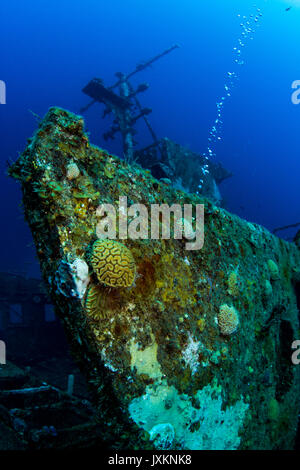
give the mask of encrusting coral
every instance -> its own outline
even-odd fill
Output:
[[[270,274],[271,279],[273,280],[277,280],[280,278],[279,269],[276,263],[271,259],[269,259],[267,263]]]
[[[67,179],[70,180],[77,178],[80,174],[80,171],[76,163],[72,162],[67,166]]]
[[[227,284],[228,282],[228,293],[233,296],[235,297],[239,295],[239,278],[237,272],[238,271],[232,271],[229,276],[228,279]]]
[[[21,156],[9,169],[9,174],[21,182],[25,215],[33,235],[44,280],[56,313],[64,326],[73,356],[86,376],[103,429],[102,438],[109,448],[120,450],[186,449],[291,449],[294,445],[299,411],[300,370],[290,360],[290,346],[299,333],[299,310],[297,304],[300,258],[299,246],[277,238],[262,227],[242,220],[196,194],[187,194],[153,178],[150,172],[123,160],[89,143],[82,118],[58,108],[51,108]],[[129,238],[125,242],[116,228],[115,240],[104,240],[97,229],[100,225],[100,205],[111,204],[115,207],[124,194],[130,207],[136,203],[145,205],[149,209],[151,204],[181,205],[190,204],[195,212],[199,204],[205,205],[205,242],[201,249],[187,251],[184,237],[176,239],[172,222],[170,239]],[[167,225],[166,218],[160,217],[160,229]]]
[[[222,335],[229,335],[235,332],[236,331],[239,324],[239,320],[238,313],[234,307],[229,307],[228,305],[224,304],[225,305],[221,305],[218,315],[218,324]]]
[[[85,304],[86,311],[89,317],[96,319],[100,316],[105,316],[105,310],[101,308],[101,292],[98,286],[92,285],[88,288],[87,294],[85,300]]]

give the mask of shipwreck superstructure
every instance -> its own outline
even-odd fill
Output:
[[[119,132],[122,137],[124,159],[130,163],[137,162],[145,168],[150,170],[155,178],[168,180],[170,185],[191,193],[197,193],[209,197],[215,204],[222,205],[222,199],[219,186],[224,179],[232,176],[230,172],[223,168],[221,164],[210,160],[198,153],[194,152],[167,138],[160,138],[154,130],[149,119],[152,109],[143,107],[138,96],[149,88],[149,83],[142,83],[135,88],[130,81],[133,76],[144,70],[158,60],[180,47],[176,44],[151,59],[137,65],[134,71],[127,74],[116,72],[117,81],[112,86],[105,86],[102,78],[94,78],[81,90],[93,100],[79,111],[84,114],[92,105],[99,103],[105,106],[103,116],[113,114],[113,122],[111,128],[103,134],[104,141],[114,139]],[[145,148],[138,148],[135,126],[138,120],[143,120],[149,132],[151,142]]]

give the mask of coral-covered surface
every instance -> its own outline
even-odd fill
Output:
[[[291,343],[300,336],[295,288],[299,282],[300,257],[297,245],[280,240],[261,227],[242,220],[198,196],[184,193],[154,179],[150,173],[90,144],[84,129],[83,119],[59,108],[51,108],[23,153],[8,172],[22,183],[25,214],[33,235],[42,272],[57,312],[66,330],[72,352],[85,375],[94,395],[103,427],[103,438],[108,446],[118,449],[278,449],[293,448],[299,408],[299,370],[291,361]],[[205,240],[202,250],[186,251],[186,240],[118,239],[118,223],[116,227],[116,239],[129,250],[134,260],[129,270],[126,264],[119,268],[127,271],[127,280],[114,286],[100,282],[91,262],[94,244],[97,240],[98,208],[100,203],[118,206],[119,198],[126,196],[128,206],[134,204],[205,204]],[[107,272],[102,256],[98,276]]]

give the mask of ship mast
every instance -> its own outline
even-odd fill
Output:
[[[83,88],[83,92],[92,98],[92,101],[80,110],[82,114],[93,105],[98,102],[105,105],[103,117],[112,112],[114,116],[113,124],[110,129],[103,136],[105,140],[114,139],[116,133],[120,132],[122,136],[122,140],[124,157],[129,162],[133,161],[135,141],[134,138],[135,131],[134,126],[139,119],[143,119],[154,143],[159,142],[147,116],[153,111],[149,108],[143,108],[137,97],[138,94],[147,90],[149,86],[147,83],[142,83],[135,89],[131,84],[129,79],[172,51],[180,46],[176,44],[145,62],[139,63],[133,71],[127,74],[119,72],[115,74],[118,79],[111,87],[105,87],[101,78],[94,78]],[[117,88],[118,93],[113,90]]]

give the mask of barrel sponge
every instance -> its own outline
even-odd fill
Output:
[[[224,304],[220,306],[220,307],[218,315],[218,324],[222,335],[230,335],[236,331],[239,324],[239,318],[238,313],[234,307],[230,307],[226,304]]]
[[[105,240],[98,240],[93,244],[91,258],[90,258],[93,269],[99,282],[112,287],[127,287],[131,286],[135,278],[136,267],[134,259],[130,250],[124,245],[116,241],[107,239]]]

